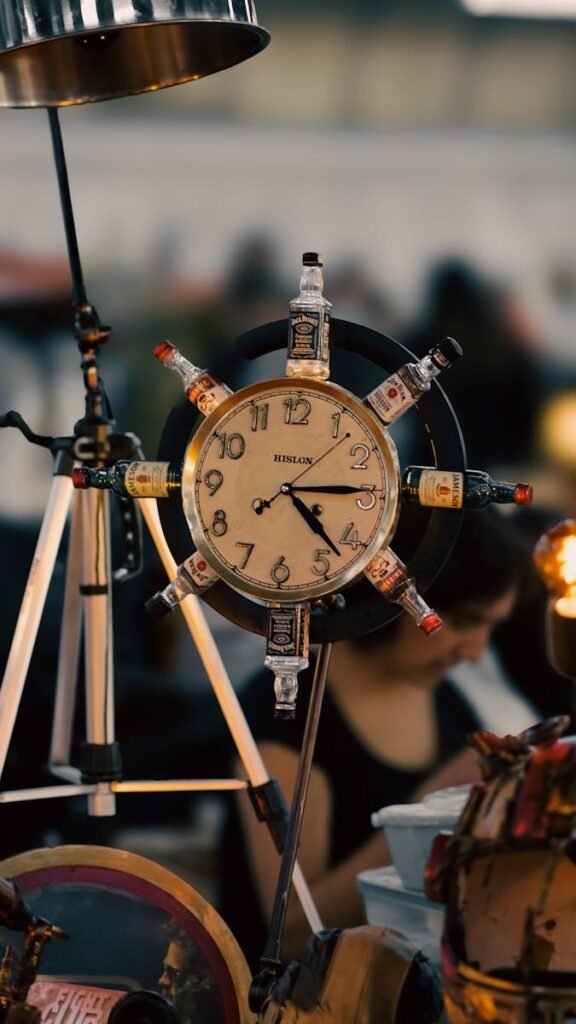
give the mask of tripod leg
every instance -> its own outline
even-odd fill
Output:
[[[0,691],[0,777],[3,772],[28,669],[48,589],[70,505],[73,489],[70,477],[65,475],[55,475],[53,480],[49,498],[22,602]]]
[[[112,632],[110,516],[109,493],[91,489],[81,492],[82,510],[82,550],[83,556],[81,593],[83,598],[85,635],[86,730],[85,759],[83,775],[88,781],[109,780],[117,776],[117,766],[111,766],[108,758],[115,751],[114,734],[113,636]],[[115,798],[110,789],[102,786],[102,791],[88,797],[88,810],[91,815],[106,816],[115,814]]]
[[[79,492],[74,492],[70,536],[67,555],[66,574],[58,663],[58,670],[49,761],[50,768],[54,774],[78,782],[81,774],[78,769],[70,767],[73,725],[76,696],[82,626],[82,606],[79,593],[82,557],[81,505]]]
[[[198,599],[190,595],[179,606],[192,636],[249,779],[253,787],[261,786],[270,779],[220,655]],[[148,499],[139,499],[138,504],[167,574],[171,580],[176,575],[176,565],[164,536],[155,501]],[[297,863],[294,868],[293,884],[312,931],[317,933],[322,927],[321,920],[300,867]]]

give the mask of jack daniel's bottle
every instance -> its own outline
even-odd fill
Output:
[[[298,673],[308,667],[309,645],[310,606],[307,602],[293,605],[271,606],[268,610],[266,655],[264,664],[274,672],[274,689],[275,697],[274,718],[291,719],[295,717],[298,688]]]
[[[165,498],[180,491],[182,471],[179,464],[171,462],[155,462],[131,460],[120,460],[110,467],[89,467],[83,466],[75,467],[72,472],[72,481],[75,488],[84,489],[92,487],[100,489],[109,489],[120,495],[127,495],[134,498]]]
[[[300,283],[300,294],[289,303],[289,330],[286,375],[290,377],[310,377],[324,379],[328,378],[330,373],[329,360],[329,333],[331,304],[323,297],[323,257],[317,253],[304,253],[302,259],[303,268]]]
[[[533,496],[533,487],[526,483],[511,483],[492,480],[487,473],[470,469],[462,473],[415,466],[410,466],[405,471],[402,478],[402,500],[430,507],[482,509],[491,503],[505,504],[510,503],[523,506],[531,504]]]
[[[177,348],[168,341],[164,341],[154,349],[154,356],[167,368],[173,371],[181,380],[188,400],[198,408],[201,413],[207,416],[223,401],[233,392],[225,384],[211,376],[207,370],[201,369],[184,357]]]
[[[391,601],[399,604],[412,617],[419,627],[428,635],[432,634],[442,627],[442,621],[439,615],[429,606],[418,592],[413,578],[409,576],[405,565],[393,552],[389,547],[383,547],[372,559],[364,570],[365,576],[380,593]]]
[[[366,396],[364,401],[372,407],[384,424],[391,424],[416,403],[430,387],[432,380],[444,370],[449,368],[462,354],[462,349],[454,339],[447,337],[431,349],[428,354],[415,363],[407,363],[396,372],[388,377],[375,389]]]

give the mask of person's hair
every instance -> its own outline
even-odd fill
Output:
[[[441,614],[448,614],[461,606],[481,606],[490,604],[513,589],[520,595],[526,595],[535,580],[530,548],[506,516],[492,507],[480,511],[467,511],[462,514],[462,525],[455,545],[443,569],[424,595],[427,603]],[[392,622],[357,641],[362,647],[379,645],[393,639],[398,620]]]
[[[202,963],[202,956],[196,943],[190,934],[174,920],[171,919],[163,923],[161,930],[163,938],[167,944],[173,943],[180,946],[185,957],[186,963],[186,970],[192,970]]]
[[[509,518],[493,506],[481,511],[464,511],[462,526],[454,548],[443,569],[428,590],[426,596],[427,602],[441,611],[448,612],[463,604],[489,604],[514,588],[520,594],[528,587],[533,573],[530,549]]]

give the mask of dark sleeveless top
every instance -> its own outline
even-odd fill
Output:
[[[435,702],[439,736],[437,761],[424,771],[410,771],[397,768],[379,759],[367,749],[347,722],[327,688],[322,707],[313,764],[325,773],[332,795],[332,825],[329,850],[329,868],[334,867],[360,847],[374,832],[370,818],[372,813],[386,805],[409,802],[413,794],[426,778],[465,746],[465,736],[479,727],[472,709],[448,682],[444,682],[436,689]],[[266,938],[266,925],[261,913],[248,860],[240,820],[231,800],[220,853],[220,912],[236,936],[252,968],[256,971]],[[273,716],[273,688],[271,672],[264,670],[252,679],[239,697],[256,742],[270,741],[300,751],[302,743],[312,672],[301,673],[295,721],[276,720]]]

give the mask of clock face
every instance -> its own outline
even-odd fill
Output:
[[[231,587],[256,599],[275,603],[308,600],[337,590],[354,579],[383,544],[390,540],[397,520],[399,470],[395,445],[363,403],[335,384],[321,381],[283,378],[249,386],[227,399],[202,423],[185,453],[182,487],[184,512],[195,544],[218,573]]]

